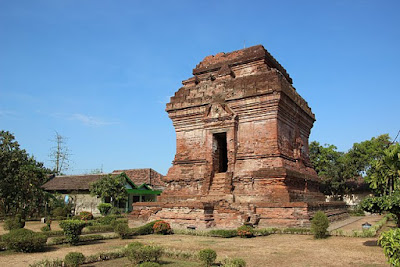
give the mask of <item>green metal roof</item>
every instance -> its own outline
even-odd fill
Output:
[[[140,195],[157,195],[161,194],[162,191],[158,190],[144,189],[127,189],[127,191],[129,194]]]

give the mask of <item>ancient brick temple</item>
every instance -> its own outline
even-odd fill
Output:
[[[175,128],[177,145],[175,159],[165,178],[166,188],[156,203],[135,203],[131,218],[141,218],[145,220],[164,219],[176,226],[186,226],[193,225],[200,228],[213,227],[221,228],[236,227],[248,222],[261,226],[308,226],[310,218],[315,211],[322,209],[332,218],[344,216],[344,203],[326,203],[324,195],[319,192],[319,179],[311,165],[308,155],[308,139],[315,117],[307,103],[296,91],[292,84],[292,80],[286,70],[260,45],[259,45],[229,53],[220,53],[214,56],[208,56],[193,69],[193,77],[183,81],[183,85],[171,99],[166,108]]]

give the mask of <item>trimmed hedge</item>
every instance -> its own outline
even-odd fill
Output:
[[[47,237],[41,233],[37,233],[31,230],[20,228],[22,229],[15,229],[10,231],[9,233],[2,236],[2,240],[5,244],[7,249],[12,249],[17,251],[26,252],[42,251],[47,241]]]
[[[199,251],[199,258],[204,264],[204,265],[208,267],[212,265],[215,261],[217,257],[217,252],[216,254],[215,250],[209,249],[203,249]]]
[[[114,229],[115,233],[117,233],[120,238],[122,239],[126,239],[132,236],[132,232],[128,225],[123,223],[119,223],[121,224],[117,224]]]
[[[172,234],[172,230],[169,223],[168,223],[164,221],[156,221],[153,226],[153,232],[156,234],[160,234],[165,235]]]
[[[63,230],[66,237],[66,239],[70,244],[74,245],[78,243],[79,241],[79,236],[82,232],[82,229],[86,226],[86,222],[78,220],[64,220],[66,221],[61,221],[59,224],[60,226]]]
[[[114,231],[119,235],[121,239],[125,239],[130,237],[132,236],[153,234],[154,232],[154,228],[153,230],[154,224],[159,221],[153,221],[142,226],[135,228],[129,228],[128,224],[127,224],[127,219],[124,219],[126,222],[121,220],[121,221],[117,220],[114,224]]]
[[[243,238],[249,238],[254,236],[254,230],[252,226],[248,225],[243,225],[238,228],[237,231],[238,236],[242,237]]]
[[[135,235],[142,235],[153,234],[154,232],[153,225],[157,222],[161,220],[155,220],[157,221],[153,221],[142,226],[136,228],[132,228],[132,234]]]
[[[84,236],[79,236],[79,242],[87,242],[100,240],[104,240],[117,238],[116,236],[112,236],[96,235],[82,235]],[[51,240],[50,239],[49,245],[58,245],[62,244],[69,243],[69,242],[65,236],[59,236],[61,237],[56,237]]]
[[[225,259],[222,266],[225,267],[245,267],[246,265],[246,261],[240,258],[231,258],[233,259],[228,258],[226,259]]]
[[[55,231],[51,230],[51,231],[41,233],[44,235],[48,237],[59,236],[60,236],[64,235],[64,231],[60,230]]]
[[[225,230],[219,229],[221,230],[213,230],[209,231],[209,232],[212,237],[216,237],[229,238],[238,236],[237,230]]]
[[[109,232],[113,232],[114,230],[113,226],[109,225],[92,225],[94,226],[89,226],[84,229],[83,232],[92,233]]]
[[[63,260],[59,259],[54,259],[52,260],[48,259],[44,259],[29,265],[29,267],[63,267]]]
[[[102,225],[109,225],[111,224],[118,219],[121,218],[121,215],[106,215],[108,216],[101,217],[96,219],[95,222],[96,223]]]
[[[163,248],[158,246],[150,246],[152,245],[145,246],[135,245],[137,244],[130,246],[128,246],[125,250],[125,254],[128,258],[133,264],[139,264],[145,262],[158,262],[161,257],[163,254]]]
[[[82,253],[78,252],[70,252],[65,256],[64,261],[65,265],[69,267],[76,267],[82,265],[85,261],[85,257]]]

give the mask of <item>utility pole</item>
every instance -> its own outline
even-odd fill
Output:
[[[56,146],[52,147],[50,155],[49,154],[50,159],[53,163],[53,171],[55,175],[60,175],[65,171],[69,169],[69,161],[70,163],[69,157],[70,155],[69,150],[66,144],[66,139],[65,137],[61,135],[56,131],[55,134],[54,139],[51,141],[55,143],[55,145]]]

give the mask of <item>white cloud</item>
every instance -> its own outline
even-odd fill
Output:
[[[84,124],[90,126],[102,126],[116,124],[116,122],[107,121],[102,119],[91,116],[86,115],[77,113],[73,114],[68,118],[71,120],[75,120],[79,121]]]
[[[64,114],[56,113],[51,115],[54,117],[68,120],[77,121],[87,126],[93,126],[97,127],[116,124],[119,123],[114,121],[109,121],[99,118],[83,114],[78,113],[70,114]]]
[[[7,110],[0,110],[0,117],[7,118],[11,118],[16,116],[16,112]]]

